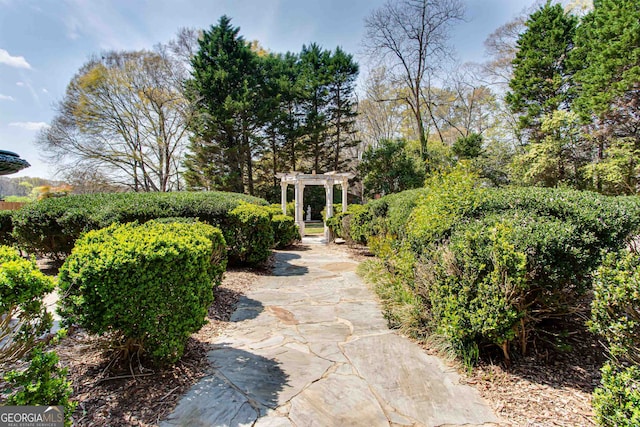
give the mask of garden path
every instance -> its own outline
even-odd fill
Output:
[[[174,411],[160,426],[254,426],[258,427],[303,426],[425,426],[494,425],[498,419],[473,388],[460,384],[458,374],[435,357],[427,355],[419,346],[388,328],[375,296],[354,272],[358,264],[346,256],[344,251],[306,239],[297,249],[276,252],[274,270],[241,299],[228,327],[208,354],[212,370],[182,398]]]

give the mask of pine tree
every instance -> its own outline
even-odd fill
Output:
[[[359,142],[354,138],[355,130],[355,118],[357,114],[355,107],[354,90],[359,68],[352,55],[347,54],[338,46],[329,60],[329,88],[330,104],[328,110],[330,125],[331,162],[328,169],[337,171],[343,169],[348,160],[344,157],[346,149],[356,146]]]
[[[324,50],[317,44],[313,43],[308,46],[303,46],[300,56],[300,66],[302,82],[304,86],[304,102],[303,106],[305,118],[305,141],[306,155],[311,161],[311,169],[319,173],[325,171],[326,159],[330,158],[330,151],[327,143],[328,127],[328,108],[330,100],[328,86],[329,81],[328,71],[331,55],[330,51]]]
[[[549,0],[545,5],[531,15],[526,23],[526,31],[521,34],[517,42],[518,51],[513,62],[513,77],[509,83],[510,91],[507,95],[506,100],[512,111],[520,115],[518,125],[530,142],[540,141],[543,137],[540,130],[543,117],[557,110],[568,110],[572,99],[572,71],[567,60],[569,53],[573,47],[573,41],[577,24],[577,17],[566,14],[560,4],[552,5]]]
[[[580,90],[575,103],[576,109],[587,123],[591,123],[591,134],[595,142],[593,149],[594,162],[588,170],[598,192],[635,194],[640,190],[640,163],[638,159],[640,147],[640,3],[636,0],[594,0],[594,10],[588,14],[578,28],[576,38],[576,47],[572,60],[579,69],[574,76]]]
[[[255,141],[251,135],[259,125],[260,93],[257,55],[251,51],[250,46],[239,34],[239,28],[232,27],[230,18],[222,16],[217,25],[204,32],[199,42],[199,50],[192,60],[192,79],[187,82],[189,94],[199,113],[198,125],[193,128],[194,137],[190,148],[193,154],[185,164],[191,171],[189,178],[207,181],[213,188],[243,193],[247,184],[248,193],[253,194],[253,172],[252,161]]]

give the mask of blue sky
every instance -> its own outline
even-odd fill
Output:
[[[300,51],[302,45],[315,42],[326,48],[332,49],[339,45],[364,65],[364,58],[360,54],[365,16],[382,4],[384,0],[0,0],[0,148],[16,152],[33,166],[13,176],[34,176],[54,178],[52,169],[40,159],[34,140],[39,130],[52,120],[55,103],[61,100],[69,81],[90,56],[105,50],[130,50],[150,48],[155,44],[170,41],[180,27],[208,28],[224,14],[231,16],[233,25],[241,27],[241,34],[248,40],[257,40],[266,48],[275,52]],[[482,61],[484,54],[483,40],[495,29],[532,4],[535,0],[464,0],[467,7],[467,22],[461,23],[454,30],[453,42],[461,62]]]

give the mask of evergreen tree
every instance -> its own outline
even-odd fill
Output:
[[[337,171],[343,169],[348,161],[344,156],[345,150],[355,146],[359,143],[354,137],[355,131],[355,119],[357,115],[354,96],[355,84],[359,70],[358,64],[354,62],[353,56],[345,52],[338,46],[329,60],[329,88],[330,104],[328,109],[330,126],[330,140],[332,155],[329,169]]]
[[[332,52],[323,49],[317,44],[313,43],[308,46],[303,45],[302,51],[300,55],[300,68],[304,86],[304,102],[303,106],[305,119],[305,142],[306,154],[311,160],[311,169],[319,173],[324,172],[326,168],[326,160],[330,158],[330,153],[328,145],[328,109],[330,101],[329,92],[329,66]]]
[[[640,163],[638,159],[640,148],[640,7],[638,0],[595,0],[593,10],[583,20],[577,31],[573,61],[579,69],[574,76],[580,90],[575,103],[576,109],[587,123],[594,143],[592,149],[593,163],[587,171],[598,191],[615,194],[636,194],[640,189]]]
[[[230,18],[222,16],[216,26],[212,26],[209,31],[204,31],[199,42],[199,50],[192,60],[192,79],[187,82],[189,94],[199,114],[199,119],[193,129],[194,137],[190,148],[193,154],[184,165],[192,172],[186,175],[190,185],[198,182],[201,186],[244,193],[246,183],[249,194],[253,193],[252,159],[254,150],[252,134],[260,124],[260,106],[261,94],[257,55],[251,51],[249,44],[239,34],[239,28],[232,27]]]
[[[424,164],[417,159],[411,157],[406,149],[406,140],[381,140],[376,148],[370,146],[363,154],[362,161],[358,168],[361,174],[366,194],[373,196],[377,194],[384,195],[420,187],[424,184],[425,176]]]
[[[520,36],[517,42],[518,51],[513,62],[513,77],[509,83],[510,91],[507,95],[506,100],[512,111],[519,115],[519,127],[531,143],[542,139],[541,124],[543,117],[557,110],[568,110],[572,97],[572,72],[567,57],[572,48],[577,24],[577,18],[564,12],[562,5],[558,4],[553,5],[548,0],[545,5],[531,15],[526,23],[526,30]]]

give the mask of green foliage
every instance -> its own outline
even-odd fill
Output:
[[[583,20],[576,34],[576,49],[572,56],[578,70],[574,76],[581,89],[576,104],[580,111],[587,115],[594,113],[602,118],[619,107],[618,100],[625,104],[633,98],[637,99],[637,83],[640,76],[640,11],[636,0],[595,0],[593,9]],[[617,118],[624,119],[623,115]]]
[[[429,178],[425,185],[426,190],[417,201],[416,207],[412,210],[406,227],[407,227],[407,236],[411,244],[420,252],[427,244],[437,242],[446,237],[451,228],[480,203],[483,192],[477,185],[478,181],[477,176],[467,170],[464,165],[459,165],[448,173],[435,175]]]
[[[33,198],[29,196],[20,196],[10,195],[12,196],[8,196],[4,197],[4,201],[7,202],[28,203],[33,201]]]
[[[6,399],[5,404],[16,406],[62,406],[64,413],[64,425],[68,427],[72,426],[72,414],[78,403],[69,400],[72,393],[71,383],[67,379],[67,370],[58,365],[59,359],[55,352],[44,352],[41,347],[36,347],[30,355],[29,365],[24,372],[12,371],[8,373],[4,377],[13,391]]]
[[[0,245],[0,362],[7,363],[17,360],[33,347],[37,339],[50,329],[52,322],[51,314],[47,312],[43,300],[44,296],[54,290],[54,279],[40,272],[35,263],[35,259],[23,259],[14,248]],[[17,318],[16,322],[9,321]]]
[[[461,159],[472,159],[481,156],[483,152],[482,147],[483,139],[481,134],[473,133],[466,137],[461,137],[456,140],[452,147],[453,153]]]
[[[589,126],[592,139],[591,151],[594,155],[591,164],[585,168],[585,172],[592,181],[593,189],[608,194],[638,194],[640,179],[640,169],[638,165],[638,156],[640,131],[638,110],[640,95],[637,89],[637,83],[640,79],[640,11],[637,0],[595,0],[592,11],[584,17],[576,32],[576,47],[572,53],[572,60],[576,69],[574,79],[580,89],[574,103],[576,111]]]
[[[326,224],[336,236],[344,239],[349,243],[355,243],[366,244],[368,235],[370,235],[371,223],[372,218],[369,210],[366,206],[355,204],[348,205],[347,212],[342,212],[340,204],[333,206],[336,212],[333,217],[326,220]]]
[[[628,427],[634,427],[640,425],[640,367],[636,365],[625,367],[620,367],[610,362],[602,368],[602,379],[601,386],[594,391],[593,400],[593,404],[599,425],[605,426]]]
[[[567,186],[580,189],[585,187],[584,172],[583,168],[590,160],[584,146],[586,142],[580,129],[581,125],[578,115],[568,111],[558,110],[543,116],[541,122],[541,130],[544,135],[540,141],[529,145],[525,148],[525,152],[514,157],[511,167],[514,180],[526,185],[533,185],[550,187]]]
[[[291,170],[323,172],[342,169],[351,160],[346,150],[359,142],[353,137],[356,112],[354,92],[359,68],[352,56],[338,47],[333,51],[324,49],[315,43],[304,45],[299,53],[274,54],[267,52],[254,42],[248,43],[240,34],[240,28],[232,26],[230,17],[224,16],[215,25],[204,31],[199,40],[199,49],[192,58],[192,77],[186,84],[189,96],[197,110],[191,128],[193,135],[185,163],[185,179],[189,188],[222,189],[253,194],[257,192],[272,200],[279,189],[274,183],[275,174]]]
[[[253,233],[248,228],[232,228],[236,221],[228,214],[243,201],[260,205],[267,205],[264,200],[236,193],[212,192],[172,192],[170,193],[121,193],[81,195],[47,199],[27,205],[13,214],[14,234],[20,247],[30,252],[50,255],[62,260],[70,253],[76,241],[82,233],[106,227],[114,223],[124,223],[136,221],[141,223],[158,218],[195,218],[220,228],[227,239],[236,238],[232,233],[240,232]],[[232,250],[230,254],[233,260],[235,255]],[[250,236],[240,236],[242,240]]]
[[[275,244],[274,247],[280,249],[290,246],[297,241],[300,241],[300,234],[297,226],[292,217],[280,214],[272,216],[271,223],[273,228],[273,232]]]
[[[258,264],[267,260],[271,253],[271,249],[274,245],[274,232],[272,228],[271,215],[268,208],[247,203],[241,203],[229,213],[230,220],[229,227],[230,228],[225,237],[229,248],[229,259],[236,263]]]
[[[607,342],[609,351],[617,360],[630,362],[640,366],[640,255],[623,251],[623,252],[609,254],[603,264],[597,271],[594,278],[594,299],[592,303],[592,316],[590,324],[592,331],[602,336]]]
[[[174,362],[181,357],[187,338],[204,324],[209,305],[213,300],[212,287],[219,284],[226,266],[226,255],[224,238],[218,229],[202,223],[159,223],[153,221],[140,225],[135,224],[113,225],[104,229],[89,232],[79,239],[76,246],[61,268],[59,277],[61,293],[67,296],[60,301],[59,313],[69,322],[76,323],[93,333],[115,332],[123,342],[125,353],[132,352],[144,353],[157,362]]]
[[[411,332],[416,336],[431,335],[471,364],[478,357],[480,349],[491,343],[501,347],[508,360],[516,342],[521,352],[525,354],[530,335],[550,322],[575,309],[575,301],[591,287],[591,274],[601,263],[603,253],[621,249],[640,227],[640,204],[636,198],[614,198],[586,192],[545,188],[480,188],[475,176],[461,164],[449,172],[429,178],[425,187],[392,195],[370,202],[362,210],[370,217],[364,232],[371,251],[377,255],[393,279],[386,290],[377,290],[389,301],[406,301],[404,293],[412,291],[421,303],[428,322],[419,323],[424,330]]]
[[[393,275],[382,260],[375,259],[363,262],[358,267],[357,273],[370,283],[381,300],[384,310],[383,314],[391,328],[398,329],[403,333],[418,339],[424,339],[429,323],[429,317],[430,313],[426,311],[422,299],[404,282]]]
[[[578,21],[576,17],[565,12],[561,4],[548,2],[529,17],[526,23],[526,30],[518,37],[516,57],[513,61],[513,77],[509,83],[510,91],[507,95],[506,100],[512,111],[520,115],[519,127],[528,131],[533,141],[540,140],[540,126],[542,117],[559,109],[565,109],[570,102],[572,87],[571,80],[572,70],[567,61],[573,42]]]
[[[0,245],[11,246],[15,244],[15,239],[12,234],[13,230],[13,211],[9,210],[0,210]]]
[[[386,195],[422,186],[425,178],[424,166],[417,160],[409,156],[406,150],[406,140],[381,140],[377,148],[369,147],[363,154],[362,161],[359,166],[359,171],[363,178],[363,183],[368,195],[372,196],[376,194]]]
[[[600,387],[595,390],[593,404],[599,425],[634,426],[640,424],[640,255],[626,251],[610,253],[594,276],[594,295],[590,325],[592,331],[600,335],[606,341],[612,360],[602,368],[602,379]]]

